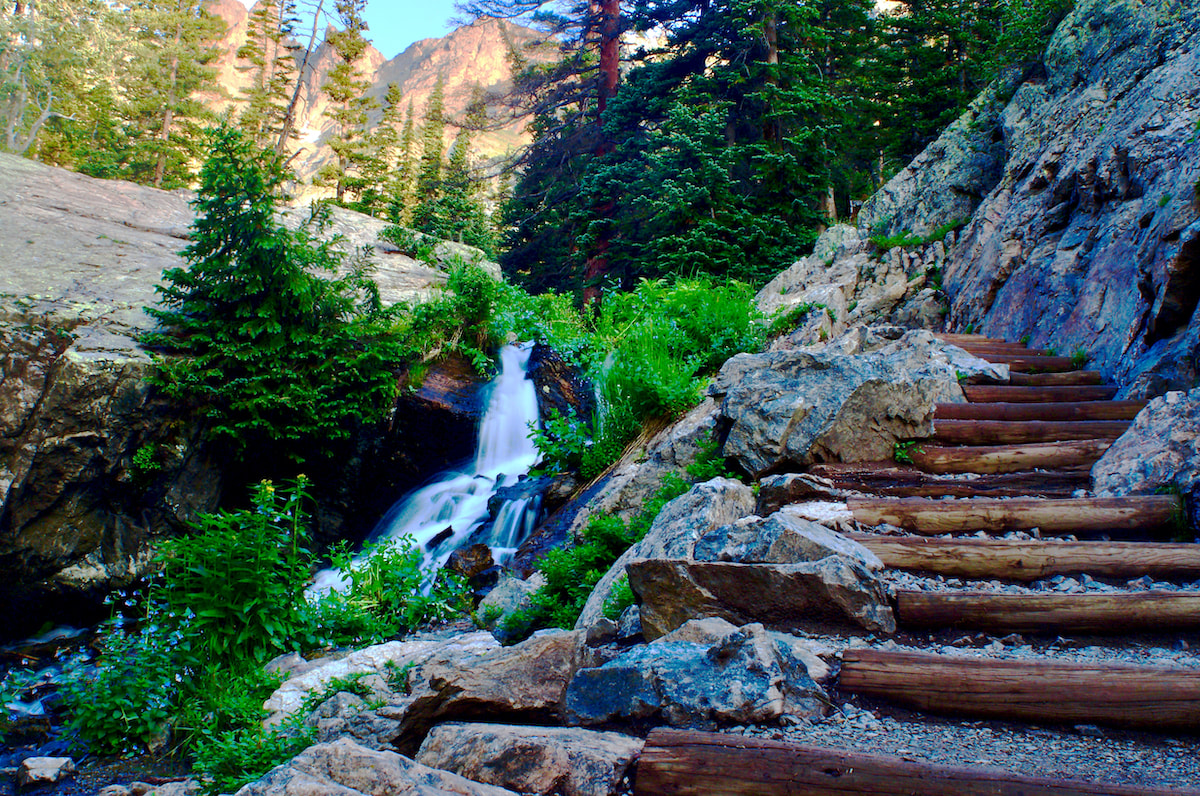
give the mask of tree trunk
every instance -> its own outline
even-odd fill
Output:
[[[314,13],[313,24],[308,45],[296,75],[296,83],[290,100],[287,106],[281,126],[280,134],[275,146],[275,152],[277,156],[282,156],[286,150],[286,146],[294,128],[296,111],[304,79],[304,74],[314,47],[320,17],[324,0],[319,0]]]
[[[153,182],[154,187],[161,187],[164,178],[167,156],[166,148],[168,143],[173,123],[174,109],[176,101],[176,85],[178,77],[179,61],[178,48],[182,41],[183,27],[182,22],[177,22],[174,38],[174,50],[171,58],[168,81],[168,91],[161,129],[159,137],[162,144],[155,167]]]

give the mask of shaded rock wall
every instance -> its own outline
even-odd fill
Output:
[[[1200,19],[1193,4],[1176,0],[1082,0],[1054,35],[1045,58],[1046,79],[1025,81],[1003,111],[1000,127],[1006,154],[1002,177],[976,211],[946,270],[946,286],[953,299],[950,326],[1014,340],[1028,334],[1032,345],[1089,352],[1093,365],[1122,385],[1125,395],[1145,396],[1193,386],[1200,375],[1196,358],[1200,329],[1195,310],[1200,296],[1200,140]]]

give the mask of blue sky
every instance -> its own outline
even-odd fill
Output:
[[[455,15],[454,0],[368,0],[365,16],[369,29],[368,36],[376,48],[386,57],[393,58],[413,42],[423,38],[442,37],[452,29],[445,22]]]
[[[415,41],[425,38],[445,36],[452,28],[445,23],[455,15],[455,0],[368,0],[365,16],[369,30],[367,36],[374,46],[387,58],[393,58]],[[300,2],[301,8],[314,8],[316,2]],[[333,9],[333,0],[326,0],[324,5],[327,11]],[[241,0],[248,7],[253,6],[255,0]],[[308,16],[309,24],[312,16]]]

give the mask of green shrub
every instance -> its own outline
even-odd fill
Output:
[[[409,536],[376,546],[369,546],[354,557],[345,546],[334,549],[333,564],[346,582],[345,590],[328,592],[312,609],[314,632],[327,642],[340,646],[346,645],[379,643],[408,633],[424,625],[470,611],[469,589],[464,578],[442,569],[431,577],[422,571],[423,552]]]
[[[806,301],[785,310],[781,308],[772,319],[768,334],[774,337],[791,331],[799,326],[817,306]]]
[[[67,727],[74,736],[100,754],[133,754],[145,752],[165,731],[179,692],[175,677],[178,669],[173,652],[171,636],[154,627],[145,627],[135,635],[111,628],[100,635],[98,662],[90,666],[78,661],[68,668],[61,686],[64,710],[68,718]]]

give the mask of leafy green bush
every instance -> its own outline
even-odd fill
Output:
[[[771,322],[768,333],[772,336],[777,336],[795,329],[818,306],[808,302],[803,302],[786,310],[782,308],[776,313]]]
[[[334,550],[332,560],[348,586],[342,591],[333,591],[324,596],[313,609],[312,622],[326,641],[336,645],[376,643],[408,633],[423,625],[468,612],[471,608],[468,587],[464,579],[446,570],[440,570],[431,578],[421,570],[423,552],[409,536],[383,545],[365,548],[356,558],[344,545]]]
[[[711,438],[701,444],[696,459],[687,469],[690,482],[674,474],[666,475],[655,493],[628,523],[615,516],[593,516],[583,529],[576,545],[555,548],[538,563],[538,570],[547,582],[532,595],[530,606],[507,617],[502,624],[505,635],[512,640],[526,637],[536,629],[546,627],[573,628],[593,588],[622,554],[644,537],[665,505],[688,490],[692,482],[704,481],[729,474],[717,441]],[[617,613],[632,602],[632,593],[622,597],[619,592],[605,608]]]
[[[382,309],[376,285],[368,278],[365,258],[353,259],[345,276],[333,277],[344,261],[329,242],[317,242],[306,228],[292,232],[275,221],[276,196],[285,177],[277,157],[258,150],[229,127],[211,133],[209,157],[202,170],[191,243],[183,252],[187,267],[166,269],[158,290],[161,306],[147,310],[165,329],[146,336],[145,342],[178,355],[160,360],[155,382],[171,397],[194,405],[209,422],[208,434],[239,452],[250,450],[269,460],[276,452],[296,461],[349,436],[358,423],[380,417],[395,393],[391,365],[405,356],[399,341],[388,333],[394,313]]]
[[[239,670],[254,667],[285,650],[299,648],[306,634],[303,588],[309,577],[308,527],[306,481],[302,475],[293,486],[278,490],[269,482],[262,482],[253,489],[251,510],[201,515],[192,534],[167,541],[161,554],[162,571],[155,597],[162,602],[166,624],[180,634],[174,656],[187,668],[198,672],[218,667]]]
[[[119,630],[104,633],[99,640],[100,655],[95,666],[86,666],[78,662],[67,670],[61,689],[64,707],[68,716],[67,728],[92,749],[102,754],[131,754],[145,751],[164,731],[178,695],[178,686],[174,677],[178,669],[172,649],[172,638],[157,628],[145,627],[136,634],[127,634]]]

